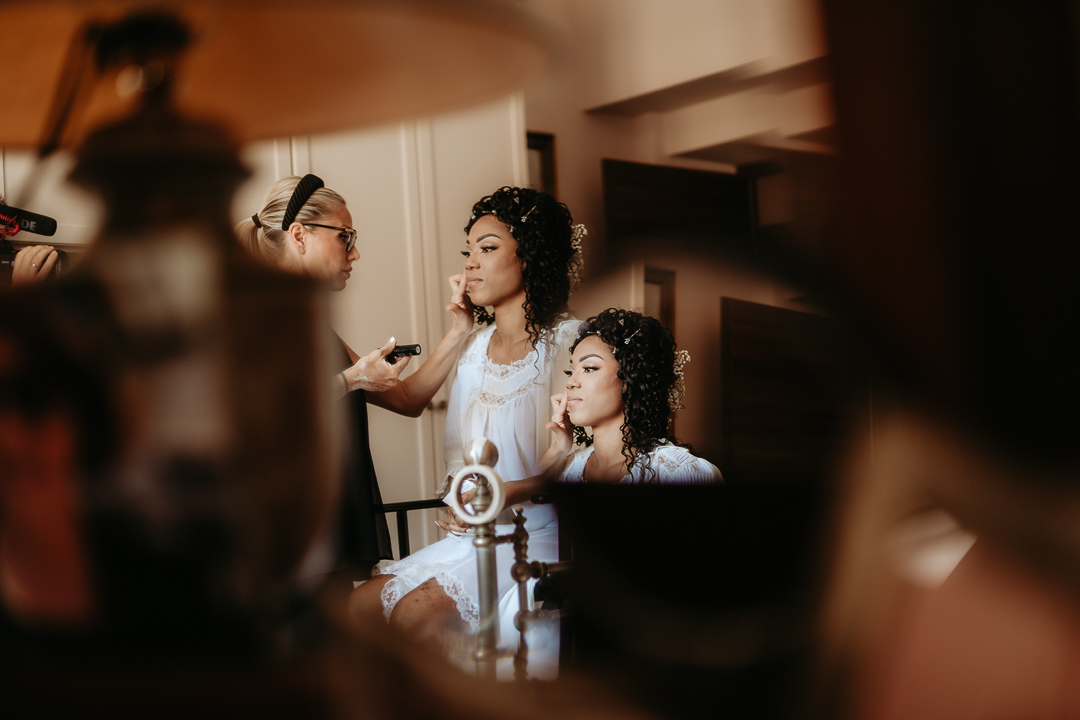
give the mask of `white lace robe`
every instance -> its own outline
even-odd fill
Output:
[[[488,346],[494,329],[493,325],[475,330],[466,342],[460,358],[448,408],[444,447],[448,477],[464,467],[463,448],[476,437],[488,437],[500,451],[495,469],[504,481],[519,480],[536,475],[536,464],[550,445],[550,432],[543,427],[551,419],[551,395],[565,390],[565,371],[569,366],[569,348],[575,338],[579,321],[564,320],[555,325],[527,357],[510,365],[498,365],[488,358]],[[449,536],[397,562],[379,565],[382,573],[396,576],[383,587],[382,600],[386,617],[404,595],[432,577],[455,602],[460,615],[475,631],[479,618],[476,558],[471,535]],[[558,558],[557,526],[553,507],[523,503],[529,538],[529,560],[554,561]],[[508,570],[514,562],[512,545],[506,543],[496,546],[501,634],[505,645],[514,631],[512,621],[517,609],[515,587]],[[512,532],[512,512],[508,507],[497,519],[496,532],[503,535]]]
[[[660,445],[648,454],[651,469],[647,470],[643,458],[639,457],[630,472],[619,481],[624,484],[637,484],[651,481],[666,484],[700,484],[724,481],[718,468],[708,461],[693,455],[683,447],[664,443]],[[593,451],[592,446],[577,448],[567,459],[560,482],[583,482],[583,474],[585,466]]]

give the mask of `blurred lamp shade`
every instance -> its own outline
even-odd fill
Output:
[[[201,0],[179,2],[134,0],[0,0],[0,27],[4,27],[4,41],[0,45],[0,85],[5,91],[4,111],[0,114],[0,147],[33,147],[41,144],[57,93],[72,65],[69,56],[75,39],[92,23],[108,24],[142,11],[162,12],[180,19],[194,36],[191,45],[180,57],[170,104],[183,115],[224,122],[238,142],[367,126],[467,106],[516,89],[544,68],[548,55],[544,33],[510,2],[489,0]],[[137,103],[136,93],[125,93],[124,67],[112,67],[88,84],[63,136],[63,144],[77,145],[90,130],[127,114]]]

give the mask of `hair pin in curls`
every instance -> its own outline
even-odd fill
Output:
[[[536,208],[536,205],[535,205],[531,208],[522,216],[520,221],[523,223],[527,221],[528,218],[531,214]]]
[[[624,345],[628,345],[631,339],[635,336],[640,332],[640,328],[634,331],[634,332],[624,340]]]

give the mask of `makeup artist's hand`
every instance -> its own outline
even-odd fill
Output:
[[[391,364],[384,359],[396,346],[396,339],[392,336],[385,345],[358,359],[353,366],[344,371],[349,392],[359,389],[374,392],[382,392],[390,389],[399,383],[398,376],[408,366],[411,356],[400,356],[395,364]]]

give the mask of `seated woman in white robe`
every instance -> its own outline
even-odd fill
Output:
[[[522,505],[531,534],[530,554],[540,560],[557,560],[557,532],[553,508],[528,502],[535,486],[518,482],[537,475],[539,461],[549,445],[550,396],[561,389],[577,325],[565,313],[571,287],[580,272],[580,242],[585,228],[573,225],[568,209],[548,194],[529,189],[505,187],[475,203],[467,227],[464,272],[454,280],[465,287],[465,301],[481,326],[466,339],[459,361],[448,408],[444,447],[447,479],[464,466],[464,446],[475,438],[488,437],[500,451],[495,469],[507,484],[508,508],[497,520],[497,532],[504,534],[513,531],[511,505]],[[360,586],[349,599],[350,614],[359,620],[376,615],[387,617],[392,625],[421,636],[437,633],[447,626],[474,630],[479,619],[475,550],[465,524],[452,519],[440,524],[453,534],[395,563],[381,563],[381,574]],[[499,577],[499,595],[513,599],[514,586],[508,572]],[[497,548],[498,561],[503,568],[513,562],[512,548],[505,543]]]
[[[684,351],[676,351],[673,337],[657,320],[629,310],[607,309],[581,325],[574,345],[565,392],[553,397],[552,444],[544,459],[549,467],[561,466],[560,482],[685,483],[723,482],[719,469],[667,436],[671,418],[680,407],[683,393],[683,369],[690,356]],[[571,453],[570,449],[575,439],[579,445]]]

